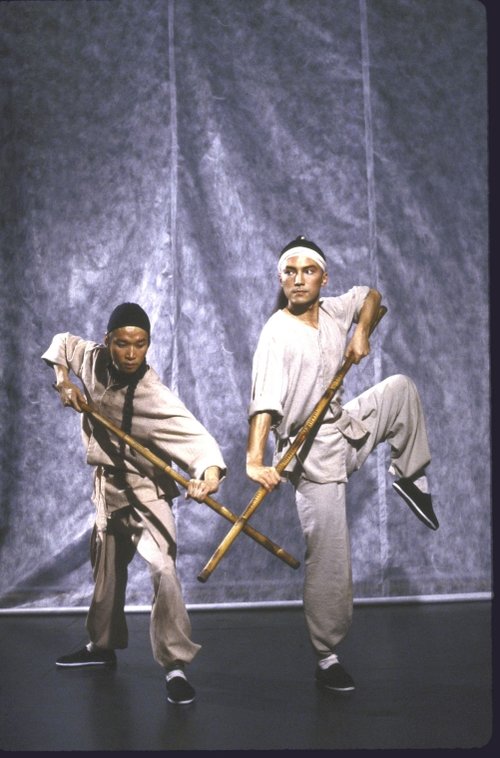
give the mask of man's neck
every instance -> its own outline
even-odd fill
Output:
[[[138,369],[133,373],[122,372],[110,361],[108,368],[110,376],[113,382],[126,386],[133,382],[137,383],[145,374],[149,367],[145,360]]]
[[[318,328],[319,322],[319,300],[318,300],[311,304],[302,306],[295,306],[289,302],[287,306],[283,309],[286,313],[294,317],[315,328]]]

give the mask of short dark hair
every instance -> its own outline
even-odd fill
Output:
[[[286,252],[291,249],[295,247],[305,247],[313,250],[320,255],[326,260],[326,256],[317,244],[307,239],[303,236],[299,236],[289,243],[280,251],[279,256],[280,257]]]

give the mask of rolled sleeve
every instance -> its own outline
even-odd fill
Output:
[[[54,336],[48,349],[42,354],[41,358],[49,365],[61,365],[72,370],[74,374],[80,376],[87,352],[92,348],[97,347],[96,343],[85,340],[68,332],[63,332]]]
[[[248,409],[248,417],[250,418],[257,413],[268,412],[272,414],[273,420],[278,421],[282,419],[284,414],[283,393],[285,379],[283,350],[282,346],[273,336],[268,334],[268,330],[264,329],[262,333],[253,359],[252,376],[252,387],[250,403]]]

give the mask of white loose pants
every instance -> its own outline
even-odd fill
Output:
[[[167,669],[176,661],[188,664],[201,648],[191,640],[191,626],[175,567],[176,550],[174,518],[168,501],[159,501],[148,503],[148,508],[125,507],[114,512],[108,520],[105,531],[94,527],[91,545],[91,559],[95,583],[94,592],[86,623],[90,640],[99,647],[107,649],[124,649],[128,643],[128,630],[124,611],[128,566],[137,551],[148,562],[153,586],[153,593],[150,623],[150,636],[153,655],[156,661]]]
[[[304,596],[304,611],[313,648],[320,658],[329,655],[346,635],[352,621],[352,576],[350,544],[346,515],[346,482],[330,481],[320,482],[312,481],[301,475],[295,483],[297,509],[306,544]],[[361,443],[345,440],[344,449],[347,477],[359,469],[375,446],[384,440],[390,445],[391,461],[389,471],[398,477],[410,477],[424,469],[431,462],[424,417],[418,392],[412,380],[402,375],[395,375],[374,386],[343,407],[366,427],[368,435]],[[314,442],[308,455],[314,455]]]

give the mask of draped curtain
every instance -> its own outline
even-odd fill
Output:
[[[486,20],[483,6],[474,0],[95,0],[14,2],[0,4],[1,86],[0,194],[2,269],[0,286],[1,406],[0,610],[88,606],[92,589],[88,547],[93,515],[90,466],[86,466],[77,413],[62,408],[52,387],[53,373],[40,359],[54,333],[64,331],[101,341],[111,308],[125,300],[139,301],[149,314],[153,326],[149,362],[218,440],[228,465],[228,476],[215,498],[239,515],[257,490],[244,471],[252,355],[263,324],[274,309],[278,288],[276,265],[279,250],[300,233],[317,242],[328,254],[330,277],[327,295],[340,294],[357,283],[378,287],[389,310],[374,335],[371,355],[348,373],[343,393],[346,400],[392,373],[406,373],[415,380],[424,404],[433,459],[429,473],[440,530],[434,533],[419,523],[391,488],[388,447],[382,444],[347,486],[356,599],[470,594],[490,592],[490,388],[489,359]],[[266,498],[251,523],[299,559],[302,567],[294,571],[242,534],[204,585],[196,577],[231,525],[207,507],[178,497],[175,504],[179,547],[178,568],[188,605],[297,601],[302,595],[304,548],[291,488],[285,485]],[[144,562],[136,556],[130,570],[128,605],[139,606],[150,602],[150,580]]]

